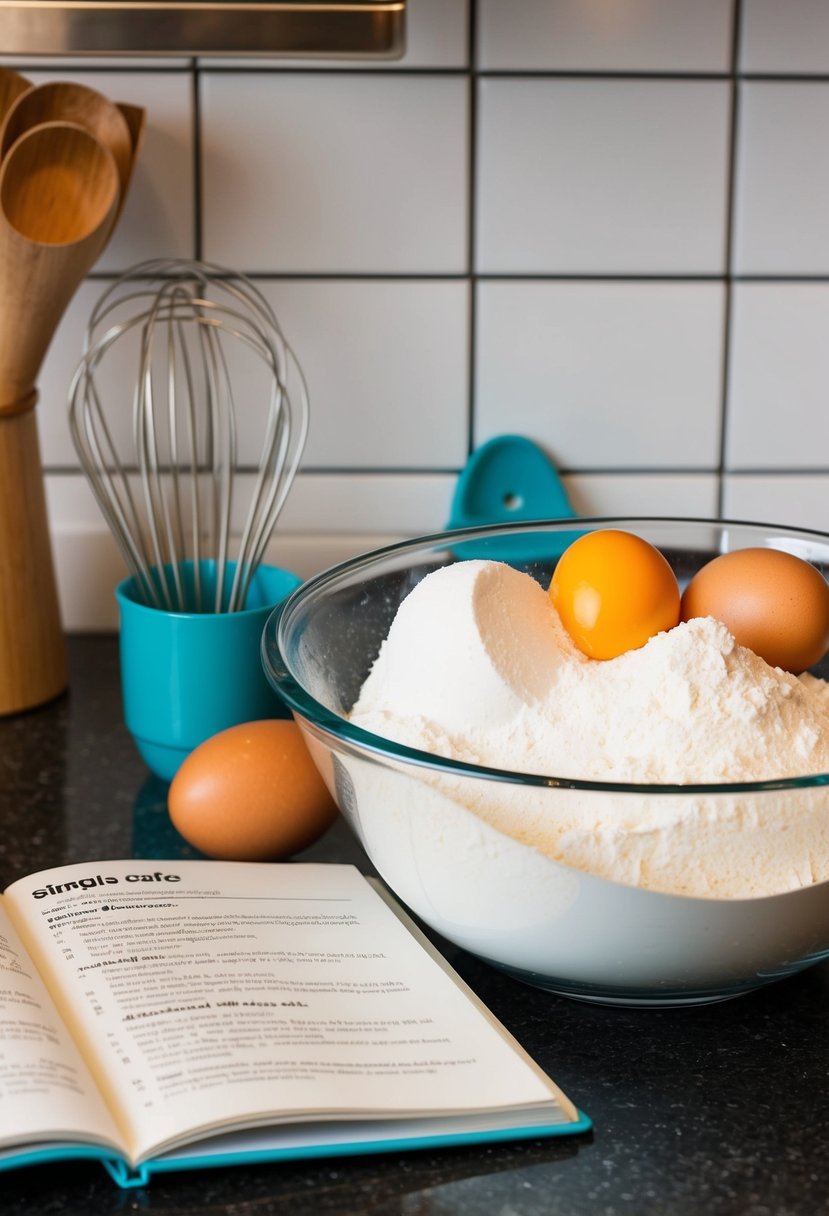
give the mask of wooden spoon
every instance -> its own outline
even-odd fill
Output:
[[[56,121],[72,123],[84,128],[96,137],[111,153],[116,163],[121,191],[125,193],[133,162],[133,139],[127,118],[117,105],[95,90],[79,83],[57,81],[36,86],[21,94],[8,110],[0,134],[0,159],[4,158],[18,138],[33,127]]]
[[[116,103],[118,109],[124,117],[130,132],[131,142],[131,159],[128,173],[125,179],[121,179],[121,196],[118,209],[118,216],[124,205],[139,151],[143,142],[146,123],[146,113],[144,109],[134,105],[123,103]]]
[[[98,228],[111,209],[119,193],[119,182],[113,159],[107,148],[81,126],[66,122],[51,122],[31,129],[14,144],[0,168],[0,214],[15,231],[31,242],[49,245],[64,245],[81,241]]]
[[[125,120],[130,132],[133,162],[135,159],[142,143],[146,122],[146,111],[141,107],[126,103],[115,103]]]
[[[0,125],[4,120],[7,113],[19,96],[26,92],[31,90],[33,86],[30,81],[12,70],[5,67],[0,67]]]
[[[120,196],[118,172],[112,154],[84,128],[66,123],[49,123],[32,129],[18,139],[0,165],[0,404],[18,401],[34,387],[44,355],[69,300],[102,251],[112,231]]]

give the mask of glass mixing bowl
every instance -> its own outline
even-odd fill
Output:
[[[778,848],[791,817],[810,816],[818,846],[829,853],[829,775],[737,784],[648,786],[512,772],[446,759],[373,735],[349,722],[348,715],[403,598],[429,571],[470,557],[502,560],[529,573],[546,588],[559,555],[578,534],[600,528],[617,527],[643,536],[667,557],[682,587],[706,561],[723,552],[748,547],[779,547],[811,562],[826,576],[829,566],[829,535],[743,522],[659,518],[595,518],[458,530],[417,539],[362,555],[310,579],[270,615],[261,643],[266,674],[297,720],[312,754],[339,805],[386,884],[416,916],[452,942],[529,984],[578,999],[640,1005],[691,1004],[725,999],[782,978],[829,956],[829,882],[821,881],[760,897],[726,898],[693,895],[639,886],[575,868],[496,828],[469,808],[503,801],[519,809],[524,802],[553,829],[576,811],[598,825],[633,816],[645,820],[702,813],[724,823],[722,849],[741,845],[727,834],[741,817],[756,828],[747,864],[761,866],[763,856]],[[812,672],[827,679],[826,660]]]

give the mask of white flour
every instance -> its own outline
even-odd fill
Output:
[[[726,627],[708,618],[694,620],[652,638],[643,648],[604,662],[587,659],[570,641],[544,589],[530,577],[500,563],[465,560],[428,575],[403,602],[350,719],[375,733],[433,753],[499,768],[558,777],[624,782],[676,784],[767,780],[829,771],[829,685],[807,674],[798,677],[773,667],[735,642]],[[709,797],[584,794],[439,778],[439,789],[506,834],[574,867],[640,885],[697,894],[750,895],[788,889],[829,878],[829,812],[822,788],[795,794]]]
[[[498,562],[466,561],[442,569],[425,578],[404,601],[351,715],[353,722],[382,735],[430,751],[491,766],[562,777],[616,781],[674,783],[758,780],[829,771],[829,685],[809,675],[798,677],[768,665],[754,653],[737,645],[725,626],[709,618],[698,618],[652,638],[644,647],[608,661],[591,660],[578,651],[563,628],[544,590],[530,577]]]

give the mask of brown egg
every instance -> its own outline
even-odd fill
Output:
[[[173,825],[188,842],[208,856],[230,860],[264,861],[287,857],[309,846],[327,830],[337,815],[337,808],[313,760],[294,720],[260,720],[228,728],[206,740],[187,757],[174,776],[168,795],[168,808]]]
[[[798,674],[818,662],[829,649],[829,586],[818,570],[809,563],[789,553],[772,549],[746,548],[718,556],[701,568],[685,589],[681,604],[682,621],[709,615],[723,622],[742,646],[748,647],[772,665]]]

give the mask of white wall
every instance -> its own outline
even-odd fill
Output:
[[[726,515],[829,529],[829,4],[811,0],[615,0],[410,0],[408,54],[395,65],[249,60],[3,61],[32,78],[86,80],[114,99],[146,106],[149,127],[129,200],[112,243],[69,308],[42,370],[38,416],[64,618],[69,630],[114,626],[112,592],[121,564],[78,466],[67,425],[67,391],[92,303],[117,273],[147,257],[201,257],[253,275],[273,303],[309,382],[313,423],[303,465],[269,555],[303,575],[388,539],[440,529],[446,521],[455,479],[471,448],[498,432],[520,432],[538,441],[563,471],[574,505],[584,514]]]

